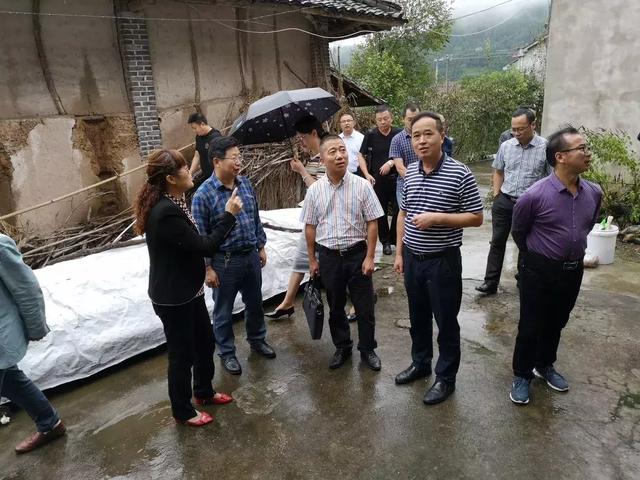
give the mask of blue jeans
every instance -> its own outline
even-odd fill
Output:
[[[261,288],[262,288],[261,266],[258,252],[255,250],[246,254],[230,255],[222,253],[216,253],[213,258],[212,265],[218,276],[220,287],[213,289],[214,309],[213,313],[214,335],[216,343],[219,348],[219,357],[226,357],[235,355],[234,335],[232,320],[232,313],[235,297],[240,291],[245,308],[245,320],[247,339],[249,343],[264,340],[266,336],[266,327],[263,312]]]
[[[0,396],[5,397],[26,411],[36,424],[38,432],[45,433],[51,431],[60,419],[57,413],[45,396],[25,374],[15,365],[6,369],[0,371]]]
[[[432,334],[432,318],[434,318],[438,327],[438,336],[439,356],[435,369],[436,378],[454,384],[459,367],[461,354],[460,343],[460,329],[457,317],[460,308],[462,295],[462,267],[460,250],[456,248],[449,249],[441,256],[434,258],[418,259],[404,246],[403,256],[404,262],[404,280],[408,299],[410,320],[410,333],[412,341],[412,363],[419,369],[429,369],[433,355]]]

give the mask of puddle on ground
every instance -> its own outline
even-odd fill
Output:
[[[269,415],[283,399],[286,393],[290,391],[294,383],[304,378],[304,375],[296,373],[275,379],[264,380],[248,385],[244,386],[234,391],[233,395],[237,406],[246,414],[261,415]]]
[[[490,349],[478,342],[472,340],[464,339],[463,340],[468,343],[472,352],[480,355],[491,356],[496,355],[496,352]]]

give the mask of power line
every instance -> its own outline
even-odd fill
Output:
[[[185,18],[143,17],[126,17],[110,15],[76,14],[70,14],[39,12],[14,11],[0,10],[0,14],[14,15],[41,16],[74,18],[117,19],[124,19],[139,18],[148,21],[187,22],[211,22],[232,30],[244,33],[255,34],[274,34],[295,31],[316,37],[331,40],[340,40],[363,34],[376,33],[378,30],[369,30],[365,29],[356,31],[348,34],[338,36],[324,35],[320,34],[296,27],[289,27],[273,30],[250,30],[237,28],[223,23],[223,21],[236,22],[259,23],[249,20],[227,19],[197,18],[193,19]],[[313,7],[304,7],[296,10],[296,12]],[[269,15],[267,15],[255,18],[263,18]],[[287,13],[295,12],[293,10]]]
[[[507,0],[500,3],[496,4],[481,10],[476,11],[457,17],[452,18],[451,21],[455,21],[472,16],[477,14],[482,13],[501,6],[511,3],[515,1],[523,1],[521,0]]]

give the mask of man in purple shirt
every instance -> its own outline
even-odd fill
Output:
[[[598,218],[603,193],[598,185],[580,178],[580,174],[588,169],[592,154],[583,137],[575,128],[568,126],[549,136],[546,151],[547,160],[555,172],[532,185],[517,201],[513,210],[512,235],[522,254],[520,269],[520,317],[513,359],[514,378],[510,398],[515,404],[527,404],[529,400],[529,383],[534,376],[543,379],[554,390],[564,392],[569,389],[568,381],[554,369],[561,333],[575,304],[580,289],[583,273],[583,260],[587,236]]]

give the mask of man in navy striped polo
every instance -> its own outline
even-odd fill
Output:
[[[476,181],[468,167],[442,152],[444,133],[441,117],[432,112],[422,112],[414,118],[411,131],[412,145],[420,161],[409,166],[405,176],[397,228],[397,245],[394,269],[403,274],[409,305],[412,364],[395,378],[396,384],[405,384],[430,375],[433,354],[432,335],[432,316],[438,325],[439,357],[435,367],[436,379],[422,400],[426,405],[443,402],[455,389],[455,382],[460,360],[460,329],[457,318],[462,298],[462,269],[460,249],[463,227],[479,227],[483,221],[483,208]]]

